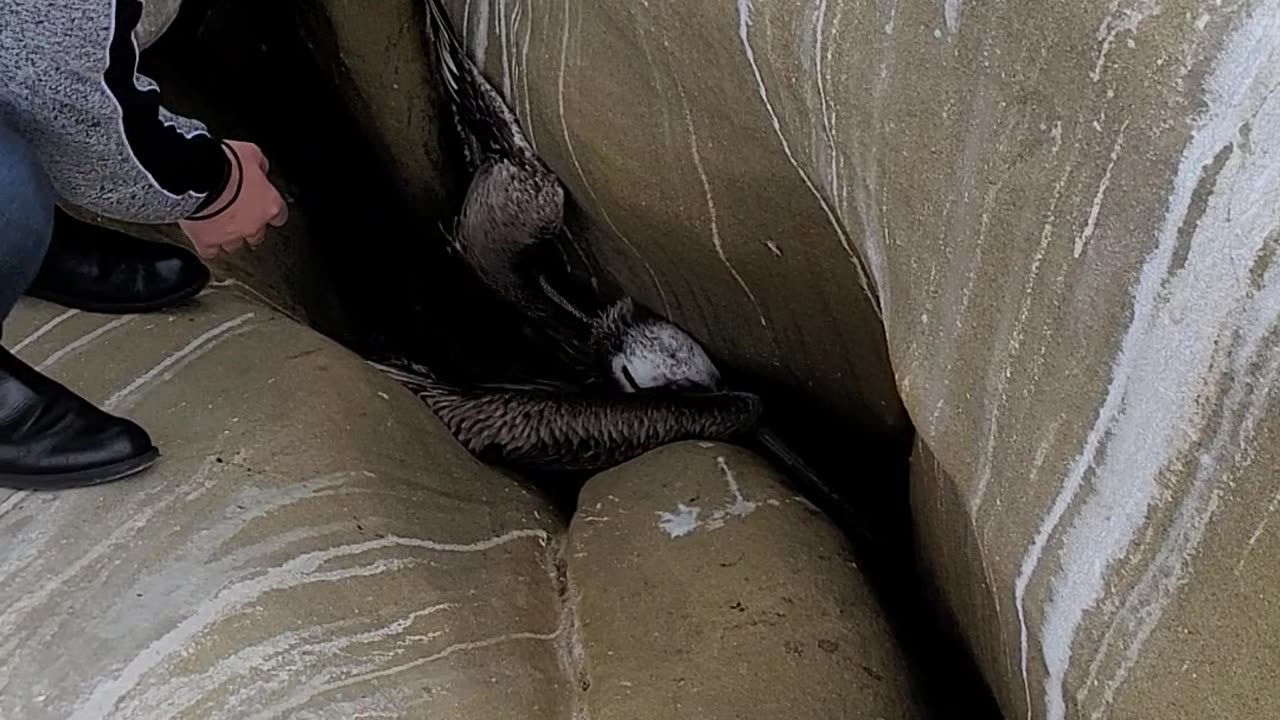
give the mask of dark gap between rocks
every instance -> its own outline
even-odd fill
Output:
[[[276,242],[307,243],[285,274],[307,311],[314,328],[367,357],[408,356],[459,378],[553,375],[554,363],[522,338],[519,319],[479,289],[457,260],[447,255],[437,225],[428,219],[452,214],[463,190],[459,182],[442,189],[398,187],[387,171],[386,150],[370,140],[369,125],[343,101],[341,89],[352,87],[322,3],[317,0],[265,3],[248,0],[185,0],[178,22],[143,56],[142,71],[159,81],[171,109],[203,118],[222,135],[250,139],[262,146],[307,225],[304,233],[279,235]],[[932,718],[998,720],[1000,713],[966,648],[930,601],[928,585],[919,572],[910,512],[907,479],[912,433],[886,438],[883,431],[852,426],[844,419],[816,414],[812,404],[787,389],[725,367],[726,380],[764,395],[774,428],[841,496],[806,495],[846,530],[854,552],[914,670],[913,682]],[[568,515],[575,505],[579,478],[530,478]],[[425,138],[422,151],[429,154],[439,138]]]
[[[778,384],[727,367],[726,380],[761,393],[775,431],[808,465],[836,495],[808,491],[804,495],[837,523],[848,537],[857,565],[867,579],[913,671],[912,683],[931,718],[942,720],[1001,720],[999,707],[957,629],[933,602],[934,595],[921,571],[910,508],[908,473],[914,430],[905,430],[899,435],[889,435],[879,428],[861,427],[844,418],[815,409],[815,403]]]
[[[423,194],[423,189],[398,187],[385,170],[384,151],[372,142],[357,109],[346,108],[340,89],[350,84],[322,7],[317,2],[261,3],[245,0],[188,0],[176,25],[144,54],[143,71],[161,83],[168,106],[208,121],[220,134],[256,141],[271,161],[273,177],[282,178],[306,232],[291,228],[276,236],[276,243],[306,243],[306,249],[294,252],[289,274],[315,328],[365,356],[404,355],[460,378],[491,376],[512,369],[513,358],[529,373],[549,372],[548,361],[522,340],[518,318],[471,282],[465,266],[444,252],[444,241],[436,225],[421,222],[422,216],[443,216],[448,207],[416,208],[406,199]]]

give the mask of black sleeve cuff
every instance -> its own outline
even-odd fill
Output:
[[[132,34],[142,15],[142,2],[138,0],[115,0],[115,34],[111,40],[108,63],[104,76],[106,86],[121,108],[125,139],[137,161],[164,191],[179,197],[191,194],[207,195],[205,203],[213,203],[226,187],[231,172],[229,161],[219,141],[206,134],[187,136],[178,128],[165,122],[161,117],[160,92],[153,88],[143,89],[138,86],[136,75],[138,57]]]
[[[231,161],[220,142],[214,140],[212,144],[217,156],[216,160],[211,159],[206,162],[215,162],[219,164],[220,168],[216,175],[209,175],[218,179],[206,193],[205,197],[191,214],[196,215],[208,210],[224,193],[232,179],[232,166]]]

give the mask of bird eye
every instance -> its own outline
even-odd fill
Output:
[[[641,388],[628,367],[624,365],[620,369],[625,380],[635,392],[640,392]]]

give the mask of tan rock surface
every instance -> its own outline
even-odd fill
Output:
[[[1280,3],[1274,0],[1041,4],[827,0],[740,0],[735,3],[503,3],[457,0],[451,6],[484,41],[487,73],[506,87],[544,155],[567,182],[590,220],[590,236],[630,289],[691,327],[719,353],[790,384],[819,407],[894,429],[912,420],[938,472],[917,469],[915,504],[928,554],[1008,716],[1041,719],[1268,717],[1280,715],[1273,679],[1280,664],[1280,619],[1267,598],[1280,547],[1272,518],[1277,509],[1277,324],[1280,284],[1274,261],[1280,228]]]
[[[339,63],[334,69],[340,94],[354,111],[382,164],[418,222],[433,232],[446,209],[444,193],[448,167],[444,167],[438,142],[434,95],[419,0],[380,0],[374,13],[367,5],[339,0],[321,0],[316,10],[324,15],[322,27],[333,34],[320,40],[334,43],[337,57],[321,56],[322,60]]]
[[[552,566],[558,529],[547,506],[511,480],[471,461],[419,404],[332,343],[276,314],[219,289],[205,294],[197,308],[138,318],[105,318],[28,301],[6,326],[6,341],[87,396],[144,422],[167,453],[159,467],[123,484],[59,495],[8,494],[0,498],[0,531],[20,540],[0,553],[0,717],[45,718],[388,717],[506,718],[568,717],[578,668],[561,653],[567,627]],[[761,512],[707,536],[673,539],[659,532],[656,515],[619,538],[580,522],[573,539],[599,560],[619,551],[634,554],[635,570],[671,563],[682,577],[703,576],[742,607],[724,607],[715,593],[683,607],[685,588],[645,571],[637,581],[655,586],[642,622],[610,611],[629,598],[612,588],[594,588],[580,615],[601,678],[652,672],[660,682],[634,692],[596,683],[582,704],[598,717],[628,717],[672,699],[711,718],[736,710],[749,716],[827,717],[837,707],[848,717],[900,717],[910,705],[904,668],[863,580],[830,524],[782,489],[775,474],[743,450],[678,446],[593,482],[625,496],[626,477],[675,474],[659,493],[632,497],[637,505],[678,499],[687,489],[724,494],[720,455]],[[332,29],[347,102],[361,111],[369,136],[422,216],[437,214],[439,181],[415,2],[388,3],[375,14],[346,2],[317,4]],[[308,257],[315,225],[304,206],[269,247],[218,262],[218,269],[252,285],[257,297],[305,321],[314,301],[317,273]],[[647,656],[609,657],[607,647],[630,647],[637,633],[678,617],[688,633],[735,635],[715,648],[637,643]],[[138,34],[145,46],[170,23],[169,5],[155,3]],[[222,106],[208,117],[178,83],[164,82],[182,98],[177,107],[220,124],[239,110]],[[750,559],[722,568],[729,541],[767,546]],[[127,228],[144,237],[183,241],[175,228]],[[607,578],[618,569],[587,564],[581,574]],[[665,685],[676,668],[687,681]],[[612,579],[621,588],[631,581],[629,572]]]
[[[531,130],[533,140],[593,222],[582,231],[604,261],[634,295],[688,327],[714,351],[751,370],[803,390],[814,406],[883,432],[900,430],[907,420],[896,394],[873,300],[873,282],[857,255],[863,220],[841,218],[828,192],[810,188],[822,176],[808,167],[810,158],[825,171],[837,158],[822,146],[807,148],[774,133],[772,114],[806,88],[787,84],[798,70],[789,65],[774,72],[762,38],[759,47],[739,42],[740,23],[732,3],[493,3],[486,0],[449,0],[456,25],[465,16],[472,48],[483,51],[484,68]],[[794,17],[811,32],[813,17],[793,2],[755,3],[786,27]],[[823,144],[822,117],[807,107],[796,111],[797,134]],[[856,202],[877,203],[857,181],[836,193],[851,206]],[[772,90],[757,88],[756,71],[771,74]],[[855,52],[848,50],[831,67],[851,62]],[[866,232],[879,239],[880,226],[866,225]],[[768,25],[758,11],[756,25]]]
[[[207,292],[193,309],[149,316],[102,317],[26,300],[6,325],[5,345],[96,402],[144,423],[164,453],[159,465],[134,479],[102,487],[55,494],[3,493],[0,501],[0,668],[0,717],[19,719],[337,717],[562,718],[566,691],[557,644],[560,625],[550,534],[557,528],[545,503],[469,457],[414,397],[316,333],[223,291]]]
[[[1270,519],[1277,509],[1275,373],[1280,176],[1280,1],[1254,0],[1001,5],[895,0],[740,0],[735,3],[547,3],[452,0],[454,16],[587,216],[580,232],[634,293],[689,327],[718,353],[804,393],[816,409],[891,435],[914,423],[922,440],[914,500],[926,551],[950,605],[1009,716],[1041,719],[1253,717],[1276,716],[1279,620],[1267,599],[1280,544]],[[371,13],[350,19],[345,48],[371,42]]]
[[[673,707],[698,717],[833,717],[901,717],[909,706],[906,673],[865,584],[831,524],[783,488],[774,472],[748,452],[725,446],[686,444],[660,450],[590,482],[566,550],[553,511],[515,481],[477,463],[456,444],[419,401],[325,338],[232,293],[213,289],[187,309],[146,316],[101,317],[25,300],[6,326],[6,346],[92,400],[145,424],[165,454],[155,468],[119,484],[61,493],[3,493],[0,502],[0,603],[0,718],[350,718],[565,718],[583,707],[597,718],[646,716]],[[565,607],[559,570],[566,560],[578,588]]]
[[[905,665],[841,534],[813,507],[787,490],[774,470],[752,454],[731,445],[684,443],[662,448],[592,479],[584,488],[565,550],[586,685],[585,715],[597,720],[661,717],[687,718],[901,719],[921,717],[912,703]]]
[[[144,0],[142,17],[134,33],[135,41],[142,50],[152,45],[169,28],[176,18],[181,7],[183,0]]]

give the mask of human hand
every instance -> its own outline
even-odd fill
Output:
[[[214,258],[220,250],[229,253],[240,249],[246,243],[254,247],[264,240],[267,225],[278,227],[287,222],[288,212],[286,203],[267,177],[269,163],[256,144],[228,140],[223,146],[232,164],[232,173],[226,189],[208,210],[190,218],[179,221],[180,226],[202,258]]]

